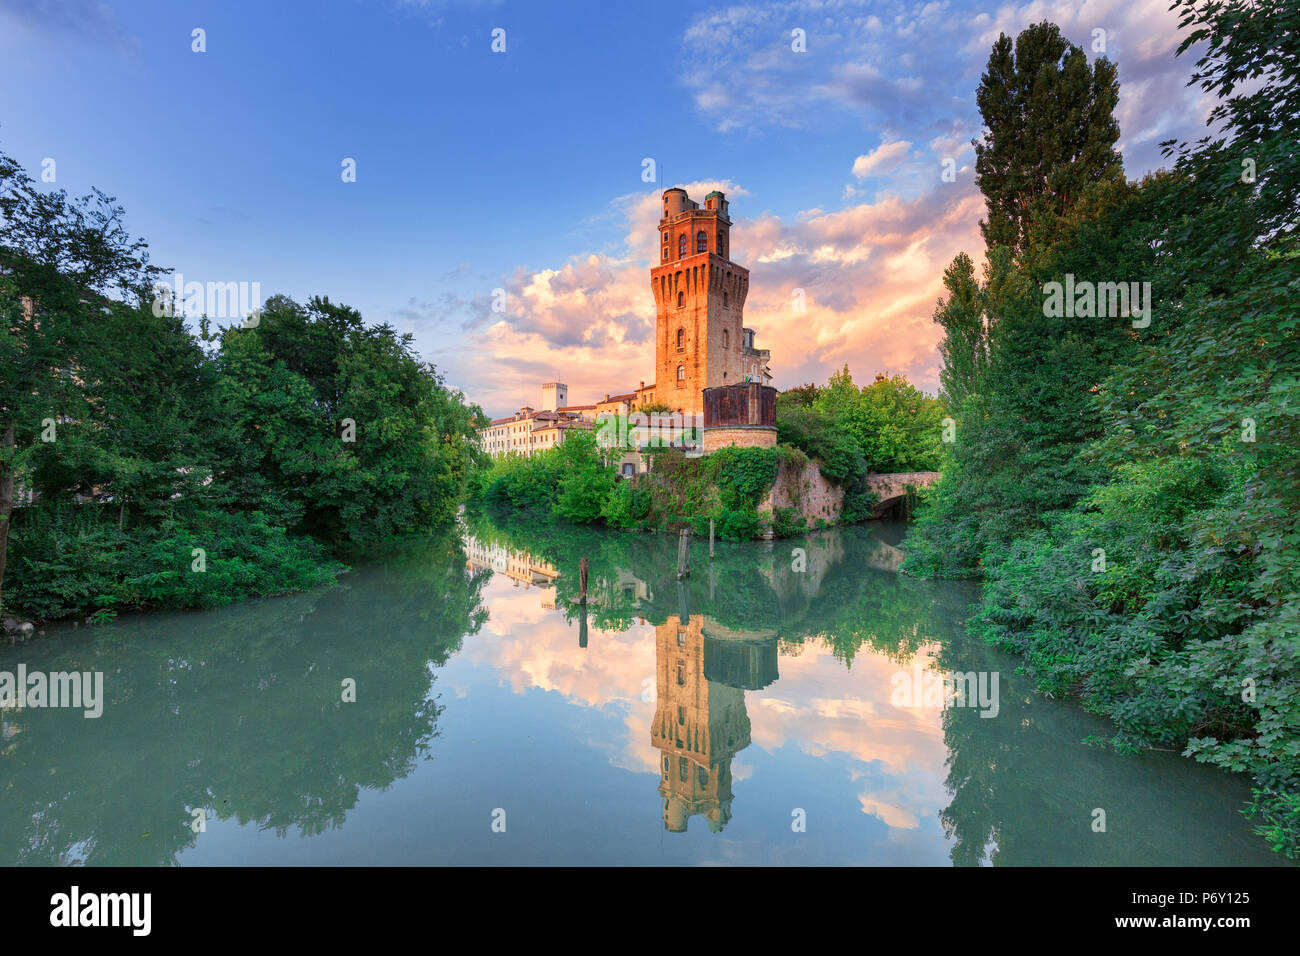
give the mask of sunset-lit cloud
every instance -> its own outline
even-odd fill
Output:
[[[744,191],[732,183],[698,182],[684,185],[697,200],[712,188],[724,188],[733,203],[733,258],[752,272],[744,321],[757,330],[759,346],[772,349],[772,368],[778,388],[810,380],[822,381],[845,362],[864,380],[878,371],[901,372],[931,391],[937,386],[937,328],[931,320],[942,271],[958,251],[978,249],[982,202],[969,181],[944,184],[914,200],[888,197],[835,211],[809,210],[788,221],[770,214],[744,215]],[[492,414],[504,414],[536,399],[540,383],[558,375],[570,385],[570,401],[580,403],[636,388],[640,381],[654,381],[653,305],[648,272],[657,251],[658,191],[613,200],[625,219],[627,251],[619,256],[586,254],[552,269],[513,275],[507,288],[507,312],[464,332],[477,375],[471,392]]]
[[[937,390],[939,328],[931,321],[945,267],[963,250],[979,261],[984,251],[977,224],[986,210],[974,183],[972,138],[981,132],[974,94],[994,39],[1048,18],[1095,58],[1098,46],[1119,65],[1121,148],[1131,178],[1160,165],[1159,140],[1198,135],[1212,105],[1186,86],[1193,56],[1173,57],[1181,35],[1165,0],[1094,0],[1087,4],[1038,0],[980,12],[947,3],[895,4],[792,2],[736,5],[701,14],[685,27],[680,40],[686,68],[681,80],[696,111],[723,131],[762,137],[766,131],[807,129],[836,117],[857,117],[877,143],[844,157],[843,206],[775,215],[767,209],[777,197],[749,193],[740,182],[705,180],[682,184],[697,202],[712,188],[727,191],[734,220],[732,258],[751,272],[744,323],[757,331],[757,344],[772,351],[771,367],[778,389],[824,379],[846,363],[861,382],[879,372],[902,373],[926,391]],[[558,376],[569,384],[571,402],[586,403],[654,380],[654,306],[648,270],[658,262],[659,186],[609,198],[606,209],[623,241],[616,249],[570,249],[545,268],[517,271],[506,280],[507,310],[493,314],[484,295],[469,310],[459,357],[467,390],[494,416],[537,402],[540,383]],[[791,28],[805,29],[807,53],[791,51]],[[957,181],[943,179],[945,162]]]
[[[872,175],[876,170],[888,163],[894,163],[906,154],[912,143],[904,140],[883,144],[869,153],[857,157],[853,164],[852,174],[859,179]]]

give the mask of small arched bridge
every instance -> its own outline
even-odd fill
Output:
[[[904,501],[908,494],[908,488],[917,489],[931,485],[939,479],[940,472],[914,472],[910,473],[869,473],[866,478],[866,484],[869,491],[877,497],[873,509],[873,516],[880,517]]]

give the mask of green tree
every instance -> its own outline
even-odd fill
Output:
[[[988,247],[1004,245],[1030,258],[1057,239],[1061,222],[1092,186],[1123,184],[1122,160],[1115,146],[1121,132],[1113,114],[1120,93],[1115,66],[1102,56],[1090,68],[1085,53],[1065,39],[1056,25],[1044,21],[1024,29],[1013,41],[1003,33],[995,43],[975,97],[986,128],[983,137],[974,141],[976,156],[976,182],[987,201],[988,217],[980,226]]]
[[[1300,308],[1300,157],[1300,62],[1293,48],[1300,12],[1288,4],[1178,0],[1189,44],[1206,43],[1193,78],[1214,99],[1216,136],[1193,145],[1166,143],[1174,168],[1108,194],[1108,202],[1081,203],[1053,225],[1056,241],[1016,263],[997,292],[987,383],[962,409],[953,461],[909,538],[909,568],[929,573],[981,571],[986,581],[973,628],[989,641],[1023,656],[1026,670],[1045,691],[1072,694],[1114,723],[1110,743],[1122,750],[1175,746],[1200,761],[1255,775],[1256,789],[1249,813],[1274,850],[1300,858],[1300,532],[1293,521],[1300,501]],[[1151,283],[1150,327],[1105,321],[1044,321],[1036,288],[1065,272],[1083,281],[1138,277]]]
[[[31,459],[53,420],[57,435],[59,421],[85,422],[92,414],[92,401],[78,367],[90,358],[103,314],[120,317],[119,307],[105,296],[113,292],[130,307],[148,303],[151,283],[162,270],[150,264],[146,243],[129,235],[123,225],[124,209],[99,190],[73,200],[63,190],[42,193],[14,159],[0,152],[0,310],[4,320],[0,335],[0,589],[4,582],[17,476],[31,469]]]
[[[943,282],[948,295],[937,304],[933,320],[944,329],[944,338],[939,347],[943,363],[940,373],[940,396],[947,406],[954,409],[980,391],[988,365],[988,316],[985,305],[986,293],[975,276],[973,263],[965,252],[958,254],[945,272]],[[1000,261],[1007,261],[1004,254]]]
[[[556,498],[552,510],[554,515],[580,523],[591,523],[601,519],[618,478],[613,468],[605,464],[594,435],[585,431],[570,431],[563,444],[542,454],[554,454],[558,460],[560,474]]]

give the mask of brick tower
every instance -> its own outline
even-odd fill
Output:
[[[690,414],[701,414],[703,388],[740,384],[748,380],[767,383],[767,351],[753,349],[753,332],[743,327],[743,309],[749,285],[749,270],[729,260],[731,223],[725,194],[716,190],[705,196],[703,209],[679,187],[663,192],[663,217],[660,222],[660,264],[651,269],[651,284],[657,307],[655,400]]]

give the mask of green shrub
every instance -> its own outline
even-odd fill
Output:
[[[774,536],[778,538],[786,538],[804,534],[807,529],[805,519],[798,509],[791,507],[778,507],[773,509],[772,518],[772,528]]]
[[[248,516],[217,511],[183,510],[152,525],[117,527],[117,508],[89,504],[50,509],[21,509],[10,539],[11,576],[7,576],[6,607],[19,615],[38,620],[88,616],[101,621],[120,611],[145,608],[209,608],[249,597],[279,594],[331,584],[344,569],[309,538],[289,536],[256,511]],[[202,571],[195,570],[196,549],[202,549]]]
[[[649,513],[650,507],[650,495],[647,489],[641,486],[638,480],[625,479],[617,481],[606,502],[603,512],[603,517],[609,526],[622,529],[642,527]]]

